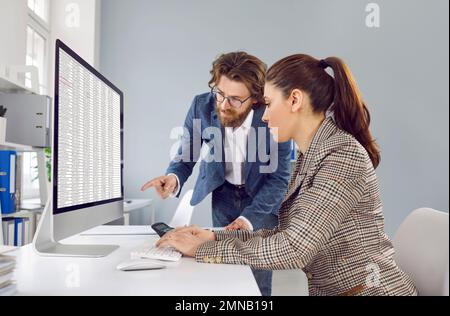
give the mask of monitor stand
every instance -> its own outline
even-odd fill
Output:
[[[35,236],[34,237],[32,247],[40,256],[53,257],[69,257],[92,258],[99,258],[107,256],[119,248],[119,246],[111,245],[72,245],[62,244],[55,241],[53,235],[53,217],[52,198],[50,195],[43,213]]]

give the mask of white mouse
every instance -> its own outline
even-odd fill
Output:
[[[165,266],[157,263],[153,261],[147,260],[132,260],[130,261],[124,262],[120,264],[117,266],[117,270],[124,271],[134,271],[153,270],[163,269],[167,267]]]

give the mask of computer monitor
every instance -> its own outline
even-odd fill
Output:
[[[60,40],[56,44],[53,151],[53,190],[34,240],[35,249],[42,255],[59,256],[102,257],[117,249],[117,246],[61,245],[59,241],[89,229],[123,217],[123,93],[109,81]]]

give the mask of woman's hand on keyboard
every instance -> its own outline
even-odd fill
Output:
[[[193,230],[183,231],[177,231],[167,234],[156,243],[156,247],[170,247],[174,248],[180,252],[185,256],[195,258],[195,254],[197,253],[197,249],[207,241],[216,240],[213,232],[204,231],[200,233],[201,232],[197,229]],[[199,233],[195,236],[193,232]]]
[[[201,228],[197,226],[190,226],[188,227],[184,227],[178,228],[174,230],[169,233],[185,233],[190,234],[199,238],[205,241],[205,242],[210,241],[215,241],[216,239],[214,232],[207,230]]]

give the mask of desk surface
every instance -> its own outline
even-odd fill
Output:
[[[64,243],[71,244],[117,244],[121,247],[106,258],[96,259],[64,258],[50,258],[37,256],[30,245],[19,249],[9,254],[17,257],[17,265],[15,276],[18,286],[18,295],[67,295],[126,296],[130,295],[135,296],[260,296],[259,290],[250,268],[245,266],[200,264],[191,259],[183,259],[176,263],[169,263],[167,268],[163,270],[132,272],[122,272],[116,270],[116,266],[130,258],[130,253],[140,247],[145,241],[156,240],[157,236],[77,236],[69,239]]]

